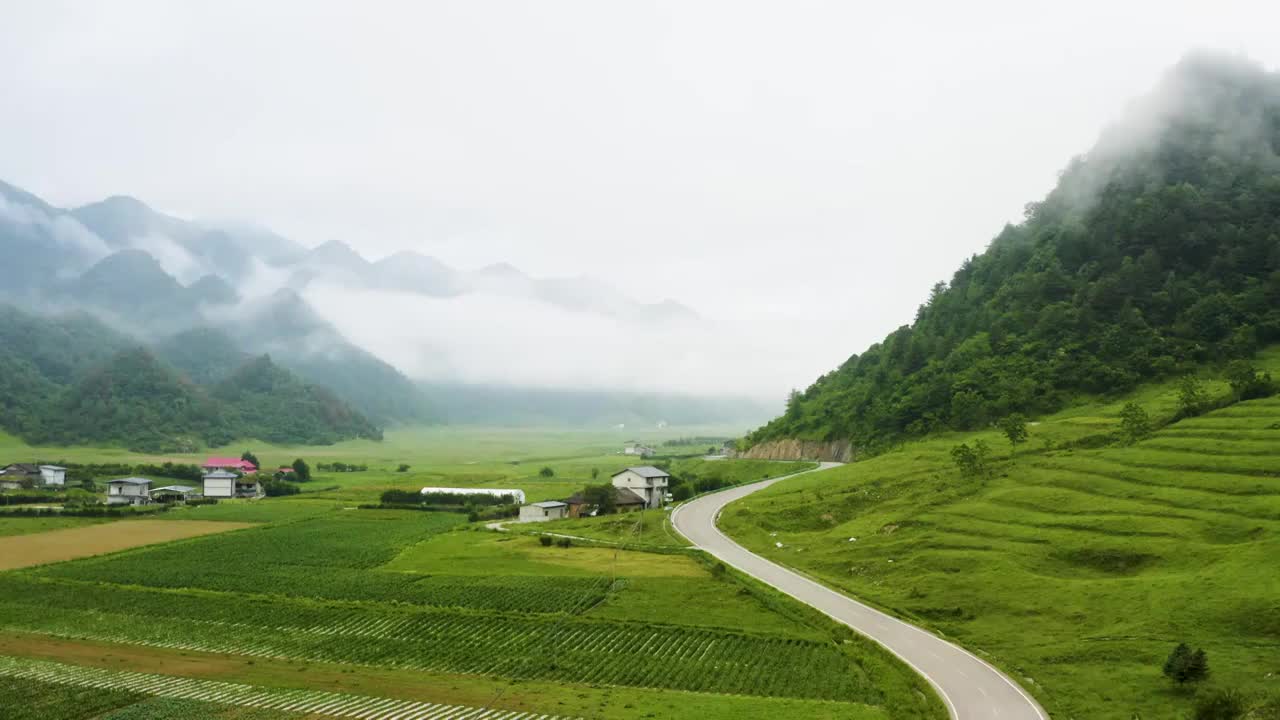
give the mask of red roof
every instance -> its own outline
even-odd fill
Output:
[[[279,468],[278,467],[278,472],[294,472],[294,468],[287,466],[283,466]]]
[[[229,458],[209,457],[203,466],[205,468],[235,468],[245,472],[256,472],[257,468],[252,462],[238,458]]]

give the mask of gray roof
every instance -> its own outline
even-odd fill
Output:
[[[54,470],[61,470],[65,471],[67,468],[61,466],[51,465],[41,465],[39,469],[45,470],[43,469]]]
[[[555,508],[564,507],[567,505],[564,501],[544,501],[532,503],[531,506],[542,508]]]
[[[118,483],[134,485],[148,485],[152,483],[152,481],[148,479],[136,477],[129,477],[127,478],[122,478],[110,480],[109,479],[108,484],[114,484]]]
[[[630,471],[635,473],[645,478],[669,477],[669,473],[653,466],[637,466],[635,467],[629,467],[612,475],[615,477],[625,472]]]
[[[237,474],[223,470],[216,470],[214,471],[203,475],[204,479],[232,479],[240,477]]]
[[[165,491],[169,491],[177,493],[184,493],[182,494],[193,492],[196,488],[180,485],[170,485],[152,489],[152,493],[157,493]]]

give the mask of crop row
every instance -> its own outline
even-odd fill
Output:
[[[132,704],[145,696],[122,688],[112,689],[65,685],[11,677],[0,671],[0,716],[6,720],[85,720],[102,716],[109,711]]]
[[[132,692],[162,697],[209,702],[308,715],[320,715],[355,718],[359,720],[440,720],[447,718],[474,720],[559,720],[553,717],[524,712],[459,706],[319,691],[269,689],[247,685],[142,673],[116,671],[0,656],[0,676],[68,686],[108,690],[126,688]]]
[[[377,612],[354,608],[310,607],[289,622],[269,626],[241,603],[222,603],[241,607],[241,621],[197,619],[208,616],[77,609],[43,602],[39,595],[25,601],[12,596],[0,605],[0,626],[61,636],[177,649],[455,673],[742,694],[860,701],[872,693],[860,671],[837,646],[813,641],[707,629],[543,616],[490,616],[441,610]],[[218,599],[208,598],[209,607],[219,604]]]

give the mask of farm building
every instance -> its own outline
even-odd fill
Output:
[[[638,466],[625,469],[613,475],[611,481],[615,487],[628,489],[643,498],[647,506],[651,508],[660,507],[663,503],[671,477],[667,472],[652,466]]]
[[[509,489],[470,488],[442,487],[425,487],[420,491],[422,495],[435,494],[466,495],[485,495],[497,497],[511,496],[514,502],[523,505],[526,501],[525,493],[521,490]]]
[[[624,447],[623,454],[628,455],[633,455],[641,457],[649,457],[655,454],[654,449],[634,441],[629,441]]]
[[[205,472],[209,472],[219,470],[244,474],[249,474],[256,473],[258,469],[256,465],[249,461],[237,458],[223,457],[209,457],[201,467]]]
[[[49,486],[61,487],[65,486],[66,467],[51,465],[40,465],[39,469],[42,485]]]
[[[7,466],[0,470],[0,477],[9,482],[18,483],[18,487],[27,486],[32,486],[40,484],[42,477],[39,466],[33,464],[21,463],[15,463]]]
[[[112,505],[120,505],[124,504],[135,505],[150,503],[150,488],[152,481],[148,479],[135,477],[127,477],[108,481],[107,504]]]
[[[520,509],[519,522],[540,522],[565,518],[568,514],[568,504],[561,501],[544,501],[522,506]]]
[[[19,490],[23,488],[22,482],[18,480],[10,479],[5,478],[3,475],[0,475],[0,490]]]
[[[208,473],[203,476],[203,495],[207,498],[256,498],[264,495],[260,483],[252,476],[240,476],[233,472],[219,469]]]
[[[644,498],[626,488],[614,487],[616,512],[628,512],[642,510],[647,506]],[[563,501],[567,507],[567,517],[574,518],[588,516],[593,516],[596,512],[597,508],[588,503],[582,492],[578,492]]]
[[[180,485],[172,485],[153,489],[150,494],[151,499],[156,502],[170,503],[183,502],[198,495],[197,489],[193,487]]]

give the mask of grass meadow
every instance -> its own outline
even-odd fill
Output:
[[[721,525],[757,552],[810,573],[851,594],[932,629],[997,663],[1031,690],[1054,717],[1116,720],[1189,717],[1192,690],[1176,688],[1160,674],[1162,662],[1181,641],[1207,650],[1211,668],[1210,687],[1236,688],[1253,697],[1280,694],[1280,396],[1237,404],[1168,425],[1133,446],[1070,450],[1068,444],[1116,427],[1122,400],[1088,403],[1040,420],[1012,459],[1007,442],[995,432],[950,435],[912,444],[875,458],[782,483],[729,507]],[[951,446],[981,437],[1003,456],[994,477],[986,480],[960,478],[948,457]],[[1134,396],[1157,419],[1169,419],[1176,405],[1176,391],[1167,385],[1145,388]],[[1280,377],[1280,354],[1271,351],[1263,360]],[[1226,387],[1211,383],[1211,391],[1221,395]]]

